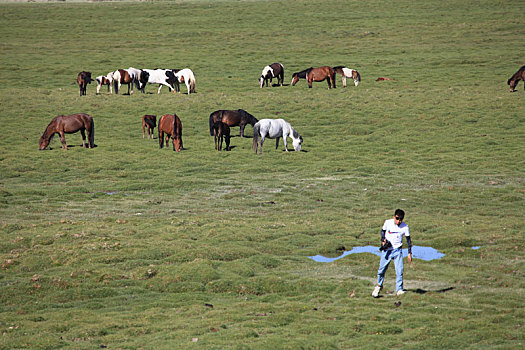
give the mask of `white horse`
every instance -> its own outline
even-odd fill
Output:
[[[278,147],[280,139],[282,136],[286,152],[288,152],[287,145],[287,137],[292,138],[293,146],[295,151],[300,151],[303,140],[296,130],[287,122],[283,119],[260,119],[254,126],[254,134],[252,148],[255,151],[256,155],[259,148],[262,155],[262,148],[265,138],[276,139],[276,150]]]
[[[196,81],[193,73],[189,68],[185,68],[175,73],[175,75],[180,83],[183,83],[183,81],[186,85],[188,90],[188,94],[197,92],[195,90]]]
[[[131,67],[130,66],[127,70],[133,78],[135,86],[143,93],[144,93],[144,88],[146,84],[148,81],[148,75],[150,74],[145,74],[143,69],[138,69]]]
[[[343,87],[347,86],[346,82],[346,78],[352,78],[356,87],[358,86],[361,79],[360,75],[357,71],[357,70],[346,68],[348,67],[341,66],[337,66],[333,68],[335,72],[336,73],[342,75],[342,79]]]
[[[161,90],[162,86],[167,86],[172,92],[176,93],[178,89],[178,81],[175,75],[171,69],[145,69],[143,70],[149,74],[148,83],[153,84],[159,84],[158,93],[159,95]]]
[[[108,91],[109,92],[113,93],[112,84],[113,86],[113,73],[115,72],[110,72],[105,76],[101,75],[96,77],[97,87],[97,96],[99,93],[102,85],[107,85]]]

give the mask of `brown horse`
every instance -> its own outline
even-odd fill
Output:
[[[226,124],[230,127],[235,126],[240,126],[240,137],[244,137],[244,130],[246,125],[249,124],[253,127],[258,120],[254,116],[242,109],[236,110],[217,110],[210,114],[209,120],[210,136],[214,136],[213,129],[213,124],[218,121],[221,121]]]
[[[217,121],[212,125],[214,135],[215,147],[216,151],[221,151],[222,148],[223,138],[225,139],[226,147],[226,151],[230,151],[230,130],[229,126],[221,121]]]
[[[91,72],[83,71],[78,74],[77,78],[77,82],[79,86],[80,90],[80,96],[85,95],[86,95],[87,84],[89,84],[93,81],[94,81],[91,77]]]
[[[179,152],[183,149],[182,134],[182,125],[179,117],[175,114],[168,114],[162,115],[160,119],[158,124],[159,148],[163,148],[164,138],[164,133],[166,133],[166,137],[165,141],[166,147],[168,147],[169,139],[171,136],[173,144],[173,150]]]
[[[68,115],[59,115],[52,120],[46,128],[39,142],[39,149],[44,150],[49,144],[53,136],[57,133],[59,134],[62,145],[63,148],[68,149],[64,134],[68,133],[68,134],[80,131],[82,136],[83,143],[83,147],[86,148],[86,138],[85,131],[87,131],[88,137],[88,148],[94,148],[94,124],[93,119],[90,115],[83,113]]]
[[[307,73],[311,70],[313,69],[313,66],[302,71],[293,73],[291,85],[294,86],[302,77],[302,79],[306,79]]]
[[[145,129],[147,128],[148,139],[149,138],[153,139],[153,133],[154,129],[156,126],[156,116],[154,115],[144,115],[142,118],[143,138],[145,138]]]
[[[520,80],[523,80],[525,85],[525,66],[523,66],[508,80],[507,84],[510,85],[510,92],[514,92],[517,85]],[[525,90],[525,86],[524,84],[524,88]]]
[[[332,88],[336,88],[335,79],[335,72],[333,68],[328,66],[321,66],[323,67],[314,68],[307,72],[306,77],[308,84],[309,88],[312,88],[312,82],[319,82],[327,80],[328,85],[329,89]]]

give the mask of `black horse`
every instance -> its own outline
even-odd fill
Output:
[[[244,129],[247,124],[249,124],[253,127],[258,121],[254,116],[242,109],[236,110],[218,110],[210,114],[209,120],[210,136],[214,136],[213,129],[213,124],[218,121],[220,121],[226,124],[230,127],[235,126],[240,126],[240,137],[244,137]]]

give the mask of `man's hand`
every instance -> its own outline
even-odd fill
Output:
[[[409,253],[408,256],[408,262],[411,263],[412,261],[412,253]]]

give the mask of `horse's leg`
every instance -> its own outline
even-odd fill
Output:
[[[164,136],[164,132],[160,130],[160,128],[158,129],[159,143],[159,148],[161,149],[163,148]]]
[[[347,86],[346,77],[344,74],[342,79],[343,87],[346,88]]]
[[[243,138],[244,136],[244,131],[246,124],[242,124],[241,122],[240,127],[240,137]]]
[[[82,139],[83,145],[82,143],[83,148],[86,148],[86,141],[85,143],[86,139],[85,132],[82,128],[80,131],[81,133]]]
[[[276,140],[276,151],[278,149],[279,141],[280,137],[277,137]]]
[[[143,140],[145,137],[145,131],[146,125],[143,121]],[[148,137],[149,135],[149,127],[148,129]]]
[[[67,150],[68,149],[67,144],[65,139],[65,135],[63,131],[61,131],[59,132],[61,143],[62,143],[62,147]]]
[[[225,137],[226,147],[226,151],[230,151],[230,136],[228,133]]]

